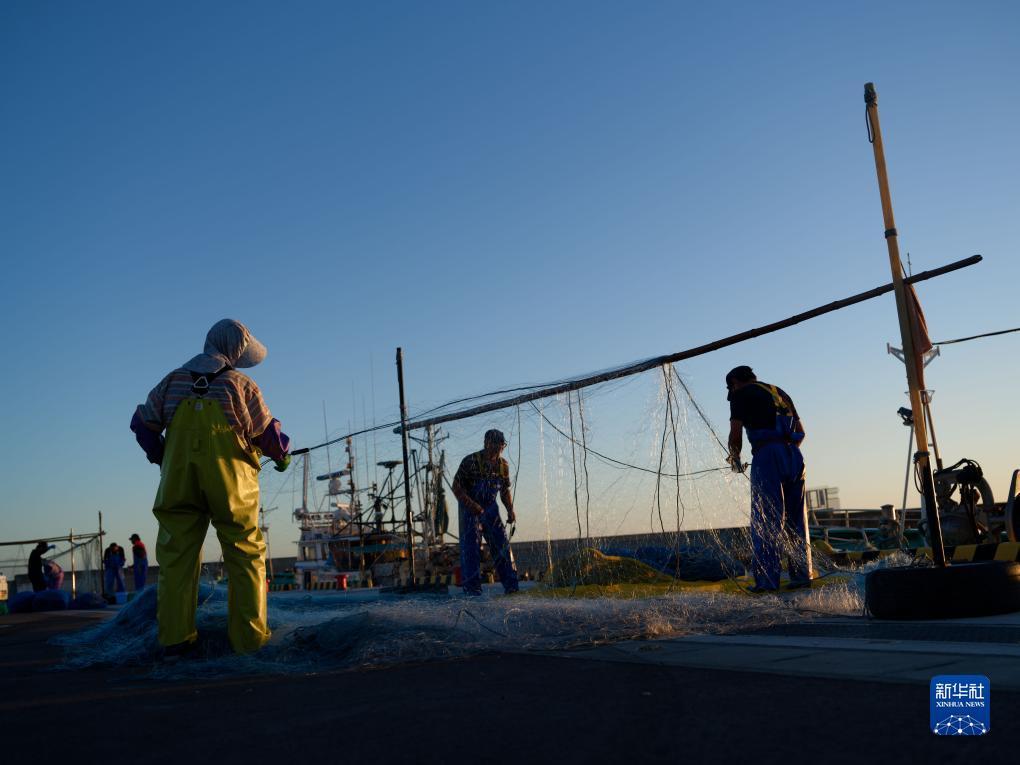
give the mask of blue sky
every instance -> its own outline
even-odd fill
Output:
[[[919,288],[934,337],[943,339],[1017,326],[1020,133],[1018,15],[1011,3],[722,3],[101,3],[9,2],[0,7],[0,233],[6,284],[0,335],[7,358],[0,389],[8,405],[0,466],[0,539],[26,538],[94,525],[98,509],[121,544],[133,530],[154,539],[151,499],[158,479],[126,430],[132,409],[164,374],[199,350],[207,327],[226,315],[245,321],[271,352],[253,376],[298,446],[321,441],[324,402],[330,431],[396,414],[393,349],[404,346],[412,412],[464,394],[547,380],[692,346],[884,283],[889,275],[873,160],[864,127],[863,83],[877,83],[900,245],[918,271],[980,252],[985,263]],[[715,423],[725,426],[724,372],[742,362],[791,392],[808,426],[809,483],[838,486],[849,507],[899,501],[906,448],[894,411],[905,403],[903,367],[884,351],[898,339],[893,300],[888,297],[688,363],[681,370]],[[949,458],[977,458],[1001,495],[1009,484],[1016,417],[998,392],[1020,372],[1015,335],[948,347],[930,369],[940,443]],[[280,519],[272,534],[277,555],[296,537],[296,528]]]

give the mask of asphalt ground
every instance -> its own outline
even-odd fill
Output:
[[[762,634],[630,642],[583,651],[552,654],[504,653],[381,669],[313,674],[218,678],[205,681],[153,681],[143,668],[59,669],[63,650],[47,642],[51,636],[92,625],[107,613],[50,613],[0,616],[0,763],[46,761],[176,763],[458,763],[740,762],[745,763],[975,762],[975,758],[1015,759],[1020,742],[1020,687],[1000,687],[992,671],[991,732],[983,737],[939,738],[928,731],[928,680],[958,660],[980,674],[983,645],[1008,657],[1016,645],[1004,632],[998,642],[944,642],[881,637],[839,637],[839,621],[826,636]],[[891,661],[934,651],[937,659]],[[915,668],[900,676],[888,670],[890,664]],[[921,637],[935,638],[932,628],[921,630]]]

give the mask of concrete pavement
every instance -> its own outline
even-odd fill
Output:
[[[557,654],[503,653],[372,670],[168,681],[153,681],[145,668],[95,667],[83,670],[57,669],[63,653],[46,638],[95,623],[105,612],[64,612],[0,617],[0,761],[13,763],[62,758],[98,763],[129,756],[147,763],[315,761],[329,763],[585,763],[615,761],[661,762],[844,763],[892,759],[935,763],[1011,758],[1020,739],[1020,696],[1016,682],[1017,646],[1001,631],[998,640],[949,642],[928,639],[839,636],[874,625],[856,619],[807,622],[823,635],[744,634],[637,641]],[[988,736],[966,740],[937,738],[928,731],[928,681],[932,675],[959,670],[992,678],[992,730]],[[921,637],[957,625],[943,623],[914,631]],[[978,625],[981,632],[1014,624]]]

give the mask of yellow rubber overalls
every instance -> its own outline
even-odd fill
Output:
[[[266,613],[265,544],[257,522],[259,503],[258,454],[243,443],[228,423],[218,402],[209,398],[187,398],[178,406],[168,427],[160,483],[153,510],[159,524],[156,552],[159,569],[158,600],[157,610],[159,642],[165,646],[194,641],[198,637],[195,625],[202,546],[211,521],[220,541],[228,577],[228,638],[237,653],[256,652],[270,637]]]

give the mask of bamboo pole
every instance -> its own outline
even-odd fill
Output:
[[[484,413],[580,389],[604,382],[654,369],[668,363],[673,363],[705,354],[798,324],[802,322],[894,291],[895,283],[885,285],[800,313],[792,317],[677,353],[657,357],[609,371],[595,374],[560,384],[542,388],[510,398],[488,403],[457,412],[415,421],[394,429],[394,433],[400,433],[402,428],[413,430],[474,416]],[[901,281],[905,283],[917,283],[976,264],[983,259],[979,254],[968,258],[920,273]]]
[[[912,317],[907,304],[907,296],[898,249],[898,237],[892,207],[877,105],[878,97],[873,83],[866,83],[865,88],[866,111],[871,134],[885,228],[885,234],[898,314],[911,406],[914,413],[914,431],[917,450],[914,459],[921,481],[921,491],[925,504],[929,538],[935,564],[939,566],[947,565],[936,503],[933,477],[931,469],[925,412],[922,400],[920,378],[921,361],[914,344],[912,328]]]
[[[93,532],[92,533],[76,534],[72,534],[70,537],[66,534],[60,536],[50,537],[37,537],[32,539],[0,542],[0,546],[15,546],[35,544],[41,541],[46,542],[62,542],[70,540],[88,540],[96,538],[97,534]]]

